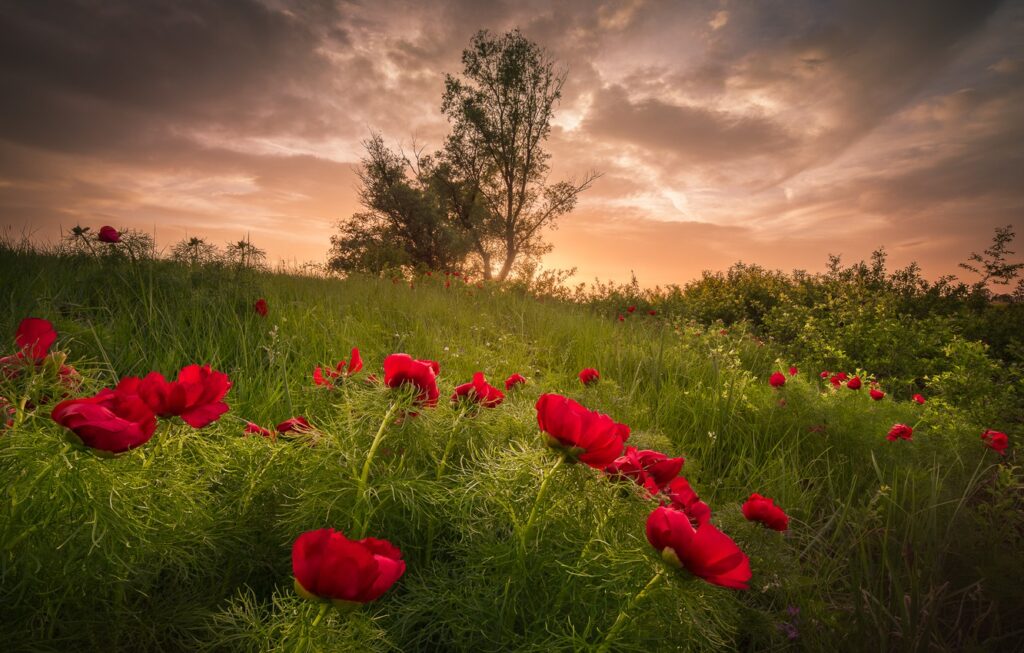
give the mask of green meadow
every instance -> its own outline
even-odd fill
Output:
[[[821,367],[742,321],[724,327],[691,320],[683,300],[616,320],[625,307],[568,301],[512,285],[468,285],[434,276],[321,278],[113,257],[59,256],[6,245],[0,249],[0,355],[14,353],[14,332],[24,316],[50,319],[60,335],[54,346],[83,377],[73,396],[89,396],[127,376],[159,371],[171,378],[186,364],[207,364],[230,375],[229,413],[198,431],[178,419],[162,420],[149,443],[113,458],[68,443],[49,411],[64,390],[46,367],[0,382],[0,393],[14,408],[11,425],[0,433],[0,640],[8,651],[751,651],[779,650],[1012,651],[1024,646],[1024,474],[1016,461],[1015,432],[988,419],[981,398],[965,407],[935,391],[922,406],[872,368],[887,396],[880,401],[820,378]],[[712,510],[712,521],[749,555],[753,578],[746,592],[721,588],[674,569],[649,586],[665,565],[645,537],[645,521],[657,504],[633,483],[615,481],[584,464],[560,465],[538,430],[534,403],[546,391],[565,395],[632,427],[628,444],[686,458],[682,473]],[[407,571],[383,597],[351,611],[321,610],[294,591],[290,549],[299,533],[324,527],[387,540],[401,550]],[[411,416],[413,393],[366,381],[394,351],[440,362],[440,403]],[[514,372],[529,379],[493,410],[448,402],[453,390],[479,370],[497,387]],[[739,506],[754,492],[774,498],[791,518],[784,534],[745,520]],[[358,346],[366,367],[333,390],[313,385],[312,369],[347,357]],[[247,420],[268,427],[301,414],[315,429],[292,438],[244,437]],[[981,431],[1002,426],[1011,435],[1007,456],[983,446]],[[913,426],[913,440],[889,442],[885,436],[896,422]],[[585,388],[576,376],[585,366],[600,370],[601,381]],[[770,374],[798,367],[781,389],[768,385]],[[262,296],[270,308],[265,318],[252,309]]]

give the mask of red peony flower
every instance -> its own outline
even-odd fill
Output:
[[[653,309],[649,309],[651,310],[648,310],[648,315],[653,316],[657,315],[657,311]]]
[[[891,441],[895,441],[899,439],[908,440],[912,440],[913,429],[905,424],[897,423],[892,426],[887,435],[887,440]]]
[[[116,229],[111,226],[101,226],[98,236],[100,241],[113,244],[121,242],[121,235]]]
[[[585,385],[590,385],[595,383],[599,380],[600,376],[599,372],[593,368],[585,368],[579,372],[579,380]]]
[[[181,369],[175,382],[169,382],[159,372],[150,372],[137,386],[138,395],[160,417],[180,416],[185,422],[194,428],[201,428],[215,421],[228,410],[228,405],[222,400],[232,385],[226,374],[212,369],[209,365],[200,366],[194,363]]]
[[[257,434],[266,438],[273,438],[275,437],[273,433],[267,429],[259,425],[252,422],[247,422],[243,432],[247,436],[251,434]]]
[[[349,607],[377,599],[403,575],[406,567],[399,550],[387,541],[370,538],[354,541],[347,538],[340,532],[330,528],[325,528],[302,533],[293,544],[292,558],[296,592],[302,597],[313,600],[330,601],[339,607]]]
[[[710,506],[701,500],[684,477],[675,477],[669,484],[665,492],[671,503],[672,508],[683,512],[690,520],[692,524],[696,527],[709,521],[711,516]]]
[[[988,447],[996,451],[1001,455],[1005,455],[1008,444],[1008,437],[1005,433],[989,429],[987,429],[982,433],[981,438]]]
[[[92,397],[66,400],[56,404],[50,416],[53,420],[74,433],[73,440],[95,450],[116,454],[142,445],[152,437],[156,427],[156,419],[151,409],[137,396],[108,389],[104,389]]]
[[[669,458],[666,454],[651,450],[639,450],[634,447],[626,447],[625,454],[605,467],[604,471],[612,477],[627,478],[648,489],[651,494],[655,494],[661,491],[679,474],[685,461],[683,457]]]
[[[839,377],[839,375],[834,375],[829,378],[830,382],[833,386],[837,388],[842,384],[842,380]]]
[[[885,393],[881,391],[876,388],[872,388],[869,392],[870,397],[877,402],[885,397]]]
[[[926,401],[925,397],[920,394],[914,394],[912,398],[913,401],[920,405],[923,405]]]
[[[621,314],[620,313],[617,317],[617,319],[619,322],[623,322],[625,321],[625,317]]]
[[[830,374],[829,370],[825,370],[820,373],[820,377],[821,379],[825,379],[829,378]]]
[[[290,418],[280,423],[275,427],[279,434],[283,434],[294,431],[299,433],[311,431],[312,427],[305,417],[297,416],[296,417]]]
[[[836,378],[840,381],[845,381],[850,377],[844,372],[840,372],[836,374]]]
[[[395,353],[386,357],[384,361],[384,382],[388,387],[396,388],[404,384],[412,384],[418,391],[416,401],[419,405],[431,407],[436,406],[439,396],[439,392],[436,381],[436,377],[439,372],[439,365],[436,361],[424,360],[416,360],[407,354],[401,353]]]
[[[771,375],[769,379],[769,383],[772,387],[779,388],[786,384],[786,377],[780,372],[776,371]]]
[[[333,379],[350,376],[360,371],[363,367],[363,363],[358,348],[352,348],[348,362],[344,360],[339,361],[333,370],[328,367],[316,367],[313,373],[313,380],[316,385],[325,386],[330,388],[334,387]]]
[[[628,313],[633,313],[635,312],[637,308],[635,305],[632,305],[626,308]]]
[[[798,374],[798,368],[795,366],[790,366],[788,371],[790,376],[794,376]]]
[[[646,526],[646,533],[649,541],[667,563],[677,568],[685,568],[691,573],[713,584],[734,589],[747,589],[752,575],[748,558],[732,539],[720,531],[711,522],[706,522],[695,528],[683,512],[660,506],[649,515]]]
[[[774,504],[774,500],[754,492],[742,506],[742,511],[747,521],[757,521],[769,528],[781,532],[787,530],[789,518],[783,510]]]
[[[848,381],[846,385],[848,389],[855,390],[859,390],[862,386],[862,381],[858,376],[854,376]]]
[[[597,469],[603,469],[621,455],[624,443],[630,435],[629,427],[614,421],[608,416],[598,412],[589,410],[571,399],[555,394],[542,394],[536,404],[537,415],[539,428],[547,434],[548,445]]]
[[[497,388],[487,383],[482,372],[477,372],[472,376],[472,381],[461,385],[457,386],[451,398],[452,402],[457,401],[461,398],[468,398],[477,403],[489,408],[493,408],[501,404],[504,398],[504,394]]]
[[[254,304],[254,311],[262,317],[266,317],[268,313],[268,305],[267,301],[263,298],[259,298]]]
[[[44,319],[30,317],[22,320],[17,328],[15,338],[19,356],[30,358],[38,363],[45,358],[57,337],[57,333],[50,322]]]
[[[506,379],[505,383],[506,391],[509,391],[513,388],[518,385],[524,385],[527,383],[527,379],[519,373],[515,373]]]

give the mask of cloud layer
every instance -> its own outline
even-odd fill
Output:
[[[572,177],[594,168],[605,174],[550,239],[556,246],[546,265],[579,268],[580,276],[625,279],[634,271],[645,284],[680,282],[741,259],[774,267],[822,269],[827,251],[858,259],[885,244],[897,265],[917,259],[931,276],[952,272],[967,253],[984,247],[995,225],[1022,225],[1024,161],[1024,3],[987,1],[684,3],[653,0],[622,2],[435,2],[125,1],[3,3],[0,44],[0,223],[50,239],[75,224],[112,224],[154,230],[163,246],[194,233],[223,242],[248,233],[276,259],[323,259],[335,221],[357,210],[355,167],[368,131],[379,129],[392,144],[439,146],[447,128],[439,109],[444,73],[459,71],[461,50],[476,30],[520,28],[569,69],[550,144],[554,177]]]

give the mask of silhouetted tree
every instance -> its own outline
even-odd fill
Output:
[[[1009,263],[1007,259],[1015,253],[1007,248],[1016,236],[1011,224],[1004,227],[996,227],[992,244],[980,254],[973,251],[967,262],[958,264],[960,267],[979,275],[981,279],[975,284],[976,288],[983,289],[990,283],[1001,285],[1007,285],[1020,274],[1020,270],[1024,267],[1024,263]]]
[[[225,260],[239,268],[246,269],[266,269],[266,255],[265,251],[253,245],[247,237],[234,243],[230,243],[226,246],[225,253]]]
[[[181,240],[172,247],[170,259],[193,266],[210,264],[216,262],[220,257],[220,253],[215,245],[197,237],[192,237]]]

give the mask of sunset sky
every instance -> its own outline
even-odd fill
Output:
[[[736,0],[597,2],[299,2],[239,0],[219,1],[0,2],[0,224],[50,242],[75,224],[145,229],[165,248],[189,234],[221,244],[248,235],[272,260],[324,261],[336,220],[358,211],[355,169],[371,129],[393,146],[438,148],[449,127],[439,109],[445,72],[459,73],[461,52],[477,29],[504,31],[518,27],[569,70],[549,143],[553,182],[596,170],[604,174],[548,237],[555,247],[544,266],[579,269],[576,280],[638,278],[645,285],[681,282],[739,260],[785,269],[822,270],[830,251],[854,262],[884,244],[897,267],[916,259],[929,277],[958,272],[956,264],[987,245],[996,226],[1013,224],[1024,241],[1024,2],[962,1],[740,2]]]

